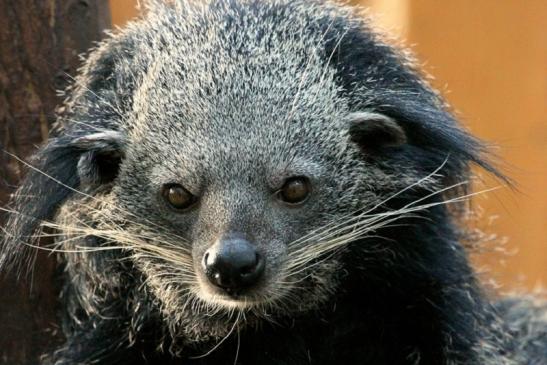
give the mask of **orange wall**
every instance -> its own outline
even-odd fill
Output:
[[[376,15],[378,24],[413,44],[413,48],[429,73],[436,77],[434,83],[445,95],[460,115],[463,122],[477,135],[500,146],[497,152],[506,163],[501,167],[517,184],[518,192],[503,188],[484,197],[477,198],[475,204],[484,213],[478,226],[498,235],[497,242],[508,239],[507,249],[517,251],[511,255],[501,254],[492,249],[476,258],[479,268],[490,268],[490,275],[501,281],[505,288],[532,287],[541,282],[547,283],[547,72],[547,1],[541,0],[471,0],[449,1],[425,0],[368,0],[352,2],[371,7],[371,12]],[[135,8],[136,0],[111,0],[113,24],[121,25],[138,13]],[[487,179],[486,187],[496,186],[499,182]]]
[[[110,1],[112,25],[122,26],[129,20],[136,16],[137,16],[138,12],[137,8],[138,0],[108,0]]]

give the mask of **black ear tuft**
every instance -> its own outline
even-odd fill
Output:
[[[397,122],[388,116],[382,114],[371,112],[355,112],[348,115],[350,137],[353,142],[357,143],[362,150],[369,152],[379,152],[382,148],[398,146],[407,143],[407,138],[405,132]]]

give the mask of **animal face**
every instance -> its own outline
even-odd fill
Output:
[[[254,94],[250,101],[221,89],[222,101],[215,97],[197,99],[200,109],[206,104],[207,115],[198,117],[201,111],[183,109],[176,103],[163,105],[169,118],[160,115],[144,116],[146,122],[139,126],[138,137],[129,134],[126,153],[112,192],[117,205],[138,217],[140,226],[148,225],[142,218],[155,221],[152,227],[162,227],[159,241],[169,242],[163,248],[179,258],[171,261],[159,254],[150,259],[147,255],[141,255],[137,244],[134,257],[138,266],[150,277],[161,277],[165,280],[150,280],[152,288],[165,303],[172,303],[172,312],[179,311],[189,300],[198,302],[212,310],[275,308],[282,305],[297,311],[319,305],[333,288],[334,272],[337,264],[334,258],[308,270],[307,265],[322,256],[317,249],[321,228],[354,209],[362,182],[352,178],[365,164],[354,158],[360,151],[350,137],[351,116],[335,92],[337,86],[331,81],[324,94],[317,97],[318,86],[308,81],[312,86],[300,89],[301,97],[312,107],[289,115],[291,106],[284,99],[289,96],[271,96],[266,86],[261,94],[245,90],[246,84],[237,87],[241,94]],[[299,82],[305,76],[303,68],[301,74],[287,78],[285,94],[295,93]],[[165,75],[184,85],[184,80],[176,79],[177,75]]]
[[[323,254],[317,243],[325,238],[320,235],[321,228],[350,212],[362,198],[357,191],[368,191],[368,200],[360,208],[372,204],[375,193],[362,187],[363,180],[354,178],[366,168],[358,147],[351,135],[356,125],[377,122],[370,130],[398,131],[399,127],[378,113],[352,114],[336,80],[335,69],[329,66],[319,31],[294,41],[254,19],[240,28],[241,34],[227,33],[222,24],[212,23],[216,36],[207,40],[172,40],[166,50],[158,51],[135,96],[126,131],[125,156],[112,192],[117,204],[141,218],[145,217],[168,234],[157,233],[170,247],[161,247],[179,258],[169,261],[160,254],[149,257],[135,248],[135,261],[148,278],[162,278],[147,281],[170,313],[180,312],[189,301],[195,301],[212,310],[274,308],[282,305],[296,311],[318,306],[334,288],[332,284],[337,263],[334,258],[307,268]],[[297,30],[282,19],[280,27]],[[369,166],[369,176],[382,171]],[[381,146],[384,138],[381,134],[376,140]],[[339,237],[327,235],[326,241]]]

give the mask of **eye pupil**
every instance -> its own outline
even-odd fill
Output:
[[[303,202],[309,195],[310,189],[307,179],[303,178],[292,178],[285,183],[280,192],[280,198],[285,202],[291,204],[295,204]]]
[[[195,201],[195,197],[183,187],[177,184],[163,186],[163,196],[166,201],[174,208],[180,210],[185,209],[191,206]]]

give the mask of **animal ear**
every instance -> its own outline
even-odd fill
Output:
[[[60,206],[72,195],[89,195],[88,189],[110,181],[116,177],[123,154],[124,137],[119,131],[103,130],[95,132],[73,130],[65,132],[49,141],[32,159],[30,163],[23,162],[28,168],[27,174],[20,187],[11,199],[7,223],[3,230],[4,234],[0,243],[0,269],[25,269],[24,260],[30,258],[28,247],[25,243],[36,241],[36,232],[39,232],[43,223],[53,219]]]
[[[111,182],[116,178],[123,155],[124,138],[121,132],[115,131],[101,131],[73,139],[71,145],[76,149],[82,151],[82,153],[78,160],[77,167],[77,171],[80,182],[80,186],[95,186]]]
[[[355,112],[348,115],[349,131],[350,137],[352,141],[358,144],[363,151],[375,153],[380,152],[382,148],[398,146],[407,143],[407,137],[405,132],[401,126],[393,119],[383,114],[364,111],[366,112]]]

